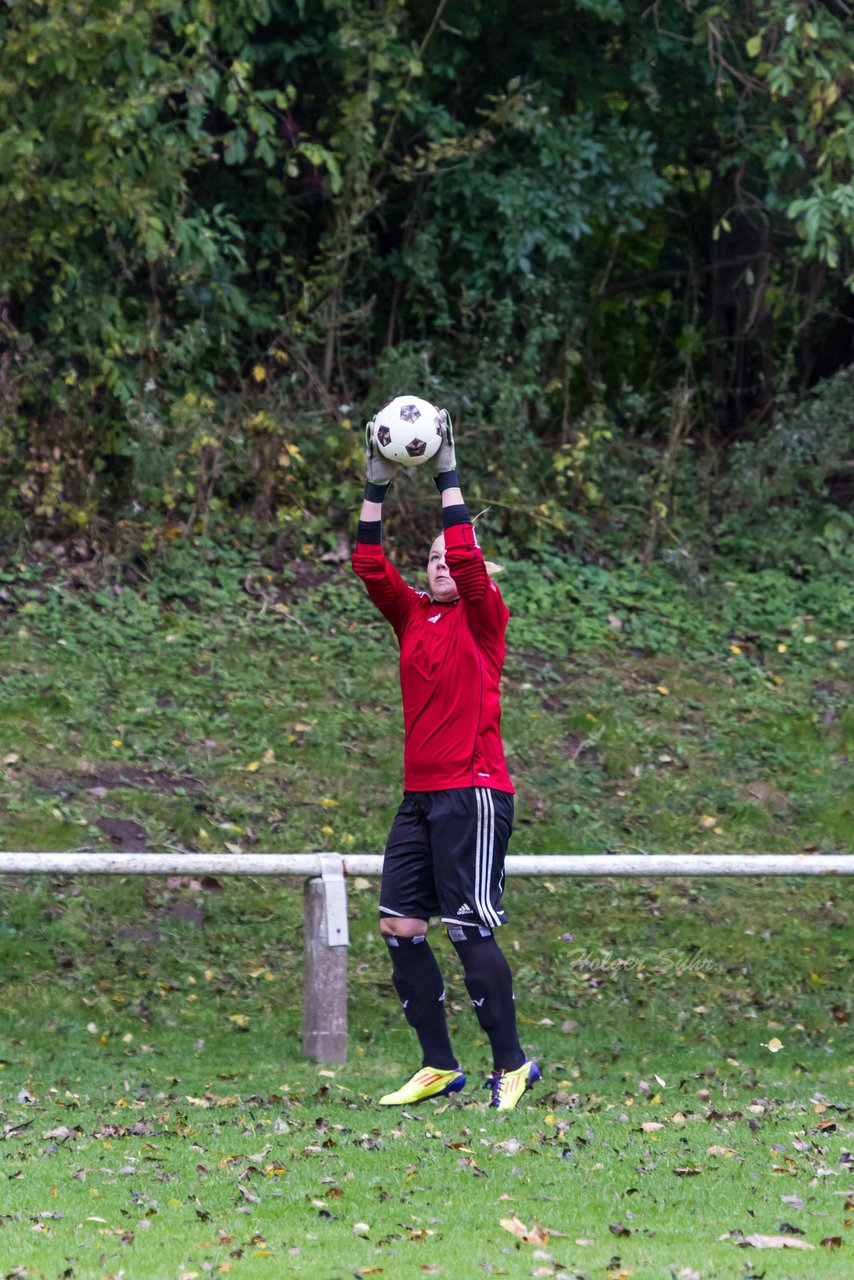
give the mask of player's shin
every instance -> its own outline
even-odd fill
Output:
[[[407,1020],[417,1034],[422,1052],[422,1065],[449,1070],[459,1067],[449,1040],[444,1002],[445,996],[444,985],[438,964],[425,936],[403,937],[384,935],[392,963],[392,978]]]
[[[465,983],[480,1025],[490,1041],[495,1069],[504,1071],[518,1069],[526,1060],[518,1037],[511,969],[491,931],[483,926],[449,926],[448,935],[462,963]]]

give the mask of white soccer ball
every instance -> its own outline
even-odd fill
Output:
[[[422,465],[436,454],[442,442],[442,422],[439,409],[429,402],[416,396],[397,396],[381,409],[375,419],[375,431],[377,443],[381,452],[387,459],[408,466]]]

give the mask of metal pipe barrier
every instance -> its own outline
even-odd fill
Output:
[[[380,855],[328,853],[279,854],[30,852],[0,852],[0,874],[233,876],[308,876],[304,888],[303,931],[303,1055],[326,1063],[344,1063],[347,1055],[348,947],[346,876],[380,876],[384,859]],[[666,876],[834,876],[854,874],[854,855],[836,854],[683,854],[665,855],[636,852],[592,855],[509,855],[504,863],[507,876],[661,877]]]

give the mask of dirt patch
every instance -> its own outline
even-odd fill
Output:
[[[772,812],[782,814],[787,813],[792,809],[792,804],[788,796],[783,792],[769,783],[760,780],[746,784],[746,790],[751,800],[757,803],[766,805]]]
[[[581,680],[585,672],[580,668],[572,668],[559,658],[546,656],[529,650],[517,650],[509,647],[507,655],[510,664],[522,667],[530,673],[545,672],[550,679],[558,679],[567,683],[573,683]]]
[[[190,776],[175,776],[162,771],[145,769],[137,766],[103,764],[80,762],[77,773],[60,773],[50,776],[33,776],[32,782],[42,790],[52,793],[70,794],[83,789],[97,798],[102,798],[110,791],[124,789],[150,789],[170,794],[180,791],[197,792],[203,789],[202,783]]]
[[[191,924],[199,929],[204,927],[206,920],[205,912],[195,905],[184,902],[178,902],[160,910],[157,914],[157,918],[161,920],[176,920]]]
[[[144,852],[146,848],[147,834],[144,828],[138,823],[132,820],[105,818],[97,819],[97,827],[124,853],[139,852]]]
[[[560,744],[566,758],[582,769],[600,769],[602,765],[602,759],[597,749],[588,739],[570,733],[561,738]]]

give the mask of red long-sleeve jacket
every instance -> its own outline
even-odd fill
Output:
[[[422,791],[481,786],[512,793],[514,789],[506,765],[500,731],[500,678],[505,656],[505,634],[510,613],[495,583],[490,580],[470,522],[456,524],[445,530],[445,557],[460,594],[458,601],[442,603],[406,585],[397,570],[386,560],[380,543],[357,542],[352,564],[374,604],[394,628],[400,647],[400,674],[405,726],[404,789]]]

